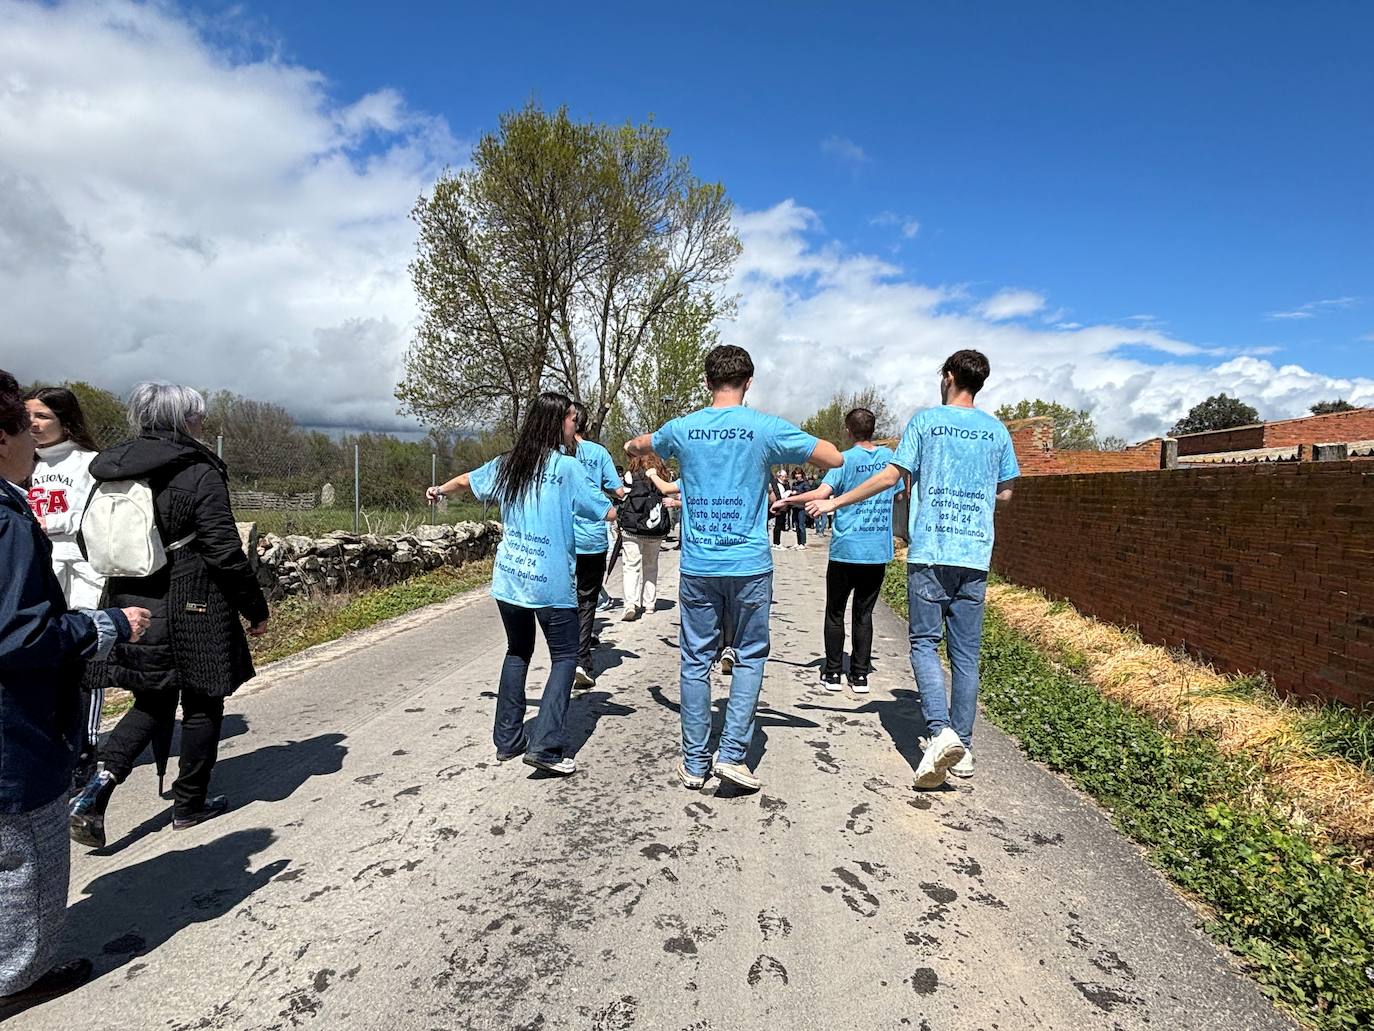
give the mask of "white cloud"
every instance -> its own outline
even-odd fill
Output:
[[[920,228],[920,222],[916,219],[889,211],[884,211],[869,220],[870,225],[897,228],[904,239],[913,239],[918,235]]]
[[[304,421],[401,426],[391,394],[415,309],[406,266],[414,251],[408,211],[444,165],[462,155],[442,119],[413,111],[393,89],[337,101],[320,73],[267,56],[232,55],[212,45],[170,7],[122,2],[42,4],[0,2],[0,299],[7,321],[5,364],[23,379],[89,378],[121,390],[144,376],[176,378],[286,403]]]
[[[724,339],[750,348],[758,370],[752,403],[794,419],[805,418],[838,390],[878,384],[901,416],[938,401],[937,371],[945,356],[965,346],[985,351],[994,371],[980,403],[988,407],[1035,396],[1092,410],[1100,431],[1139,440],[1163,432],[1196,402],[1223,391],[1253,403],[1265,419],[1301,415],[1316,400],[1340,395],[1357,404],[1374,404],[1374,379],[1330,377],[1295,365],[1277,366],[1256,356],[1232,354],[1218,364],[1205,361],[1218,350],[1177,339],[1141,320],[1110,324],[1052,326],[1008,320],[1006,311],[1037,312],[1045,299],[1028,291],[1004,291],[994,296],[1008,302],[988,313],[988,301],[970,306],[961,288],[914,283],[895,267],[868,255],[841,250],[819,238],[817,216],[792,199],[764,211],[742,213],[738,223],[745,250],[733,288],[740,293],[739,319],[722,327]],[[1141,350],[1156,352],[1158,362],[1140,360]],[[1012,293],[1028,294],[1016,304]]]
[[[1032,291],[1020,289],[1002,289],[979,306],[978,311],[984,318],[994,322],[1024,317],[1034,314],[1045,307],[1045,298],[1039,294]]]
[[[864,149],[856,142],[840,135],[832,134],[821,142],[820,147],[823,152],[850,165],[856,170],[870,160]]]
[[[1339,310],[1352,308],[1360,304],[1360,299],[1353,297],[1340,297],[1309,302],[1291,310],[1268,312],[1266,318],[1272,320],[1300,320],[1314,318],[1326,311],[1334,309]]]

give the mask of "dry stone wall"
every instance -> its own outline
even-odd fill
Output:
[[[425,571],[447,565],[456,567],[493,554],[503,531],[498,521],[419,526],[411,533],[387,536],[336,531],[319,538],[297,535],[258,535],[254,524],[240,524],[240,533],[247,553],[255,560],[259,581],[271,599],[290,595],[335,592],[393,584]]]

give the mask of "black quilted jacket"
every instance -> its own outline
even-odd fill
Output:
[[[100,453],[89,468],[96,481],[143,479],[150,484],[164,544],[195,534],[194,542],[170,554],[167,566],[144,578],[111,578],[108,582],[109,606],[144,606],[152,612],[152,623],[140,642],[117,644],[104,666],[108,684],[135,691],[180,688],[222,698],[255,675],[241,618],[254,625],[268,617],[268,605],[242,547],[231,512],[225,466],[217,456],[193,438],[174,432],[152,431]]]

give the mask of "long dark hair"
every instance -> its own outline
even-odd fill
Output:
[[[99,451],[99,447],[89,431],[79,400],[71,390],[64,387],[39,387],[26,392],[24,400],[38,400],[54,414],[61,424],[67,438],[73,441],[84,450]]]
[[[536,491],[550,454],[557,450],[567,453],[562,427],[572,401],[566,395],[556,392],[544,392],[539,395],[526,414],[513,447],[502,459],[494,484],[494,492],[501,505],[514,505],[533,487]]]

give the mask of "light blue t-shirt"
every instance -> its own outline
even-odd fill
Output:
[[[918,412],[907,425],[892,462],[913,475],[909,512],[909,563],[955,566],[981,570],[989,569],[994,537],[994,512],[997,484],[1018,477],[1019,468],[1008,431],[1000,420],[978,409],[944,405]]]
[[[607,449],[598,443],[584,440],[578,443],[576,458],[581,464],[594,491],[614,491],[623,486],[622,480]],[[578,516],[574,520],[576,553],[580,555],[605,553],[609,547],[608,526],[603,517],[593,520]]]
[[[829,559],[849,563],[884,564],[891,560],[894,553],[892,528],[892,499],[899,489],[895,486],[863,502],[836,510],[834,514],[834,531],[829,550]],[[832,488],[833,496],[838,496],[859,485],[894,462],[894,452],[886,446],[878,446],[870,450],[857,445],[843,453],[844,465],[828,471],[822,482]]]
[[[680,482],[683,500],[681,573],[708,577],[751,576],[771,571],[772,562],[767,533],[768,506],[767,487],[771,466],[778,464],[801,464],[810,458],[818,439],[781,419],[743,406],[704,409],[670,421],[652,436],[653,448],[660,457],[677,459],[681,469]]]
[[[498,546],[494,566],[491,593],[498,600],[527,608],[576,608],[574,517],[604,517],[611,504],[587,479],[580,463],[573,457],[556,452],[549,456],[541,478],[515,505],[502,505],[503,536]],[[469,474],[470,489],[479,500],[492,500],[501,457],[497,457]]]

